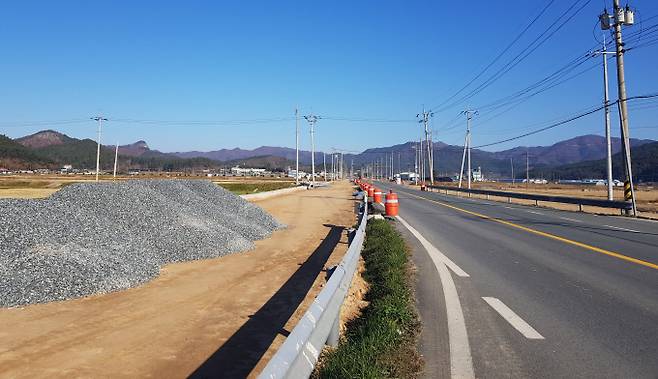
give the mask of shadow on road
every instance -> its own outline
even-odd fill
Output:
[[[193,378],[242,378],[247,376],[262,357],[278,334],[288,335],[288,331],[284,331],[284,326],[304,299],[319,273],[323,271],[324,266],[336,245],[340,242],[341,236],[345,227],[325,224],[330,230],[321,243],[309,257],[272,297],[234,334],[214,353],[189,376]]]

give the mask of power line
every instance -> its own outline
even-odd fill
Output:
[[[467,88],[474,82],[478,79],[501,58],[535,23],[545,12],[554,1],[555,0],[550,0],[525,28],[484,68],[473,78],[466,84],[451,96],[443,102],[432,108],[437,108],[441,107],[457,96]]]
[[[557,18],[559,19],[564,18],[567,14],[572,13],[562,23],[553,23],[538,36],[518,54],[482,83],[474,89],[465,95],[449,104],[437,109],[433,108],[434,111],[439,112],[450,108],[470,99],[487,88],[523,61],[538,48],[546,42],[581,11],[591,0],[584,1],[576,11],[571,11],[579,4],[581,0],[577,0]]]
[[[552,124],[542,128],[538,129],[513,137],[494,142],[473,147],[474,148],[480,148],[492,146],[516,140],[548,130],[571,122],[576,120],[587,116],[597,112],[605,108],[605,105],[603,105],[595,108],[586,112],[581,113],[575,116],[569,118]],[[658,97],[658,93],[650,93],[652,94],[641,95],[630,97],[626,99],[626,102],[634,100],[655,98]],[[619,99],[618,101],[611,102],[609,106],[619,103]]]

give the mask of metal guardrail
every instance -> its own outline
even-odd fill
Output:
[[[533,194],[477,189],[470,189],[447,186],[428,185],[427,188],[439,190],[476,194],[508,198],[508,202],[513,198],[517,199],[534,200],[536,203],[540,201],[545,202],[553,202],[579,205],[582,210],[582,206],[592,206],[625,210],[632,210],[632,202],[603,200],[573,197],[546,195]]]
[[[368,202],[364,195],[364,202],[362,207],[361,220],[346,254],[339,265],[335,269],[325,286],[315,299],[310,307],[257,378],[309,378],[314,368],[324,344],[337,345],[340,310],[350,286],[357,267],[363,245],[368,214]]]

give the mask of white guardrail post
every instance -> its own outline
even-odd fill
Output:
[[[321,351],[325,344],[336,346],[338,342],[338,330],[341,307],[349,289],[358,264],[365,237],[365,232],[368,215],[368,205],[367,198],[364,194],[364,201],[362,209],[361,220],[346,254],[312,304],[258,377],[262,379],[297,378],[308,378],[313,371]]]

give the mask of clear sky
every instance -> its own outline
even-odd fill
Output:
[[[209,150],[235,147],[252,148],[264,145],[294,147],[294,107],[299,106],[303,115],[312,112],[324,117],[316,124],[318,149],[340,148],[357,151],[419,138],[420,126],[413,120],[423,107],[432,108],[446,100],[498,55],[550,1],[546,0],[474,1],[458,2],[426,1],[104,1],[63,1],[8,1],[0,14],[0,132],[16,138],[49,127],[79,138],[95,138],[95,123],[87,119],[99,113],[110,119],[103,134],[103,143],[129,143],[142,139],[161,151]],[[455,144],[462,144],[465,121],[457,116],[467,105],[475,109],[527,87],[594,48],[601,34],[596,17],[611,0],[554,0],[542,15],[494,66],[462,94],[477,86],[520,52],[551,25],[562,27],[531,54],[485,90],[434,115],[432,125],[436,139]],[[535,96],[498,117],[502,109],[481,111],[474,121],[473,146],[517,135],[596,105],[602,102],[602,73],[599,56],[575,68],[570,74],[592,67],[575,78]],[[629,3],[638,10],[636,25],[623,29],[626,35],[646,29],[630,46],[646,44],[626,53],[628,96],[658,92],[658,44],[649,43],[657,38],[658,4],[655,0],[634,0]],[[573,136],[590,133],[603,134],[603,118],[600,112],[563,126],[520,140],[487,148],[497,150],[519,145],[546,145]],[[658,139],[658,100],[638,102],[631,113],[631,137]],[[611,98],[616,99],[616,64],[610,60]],[[307,123],[301,123],[303,148],[310,148]],[[617,115],[613,114],[613,132],[618,135]],[[353,121],[357,119],[375,119],[394,122]],[[559,16],[575,3],[575,8],[564,17]]]

